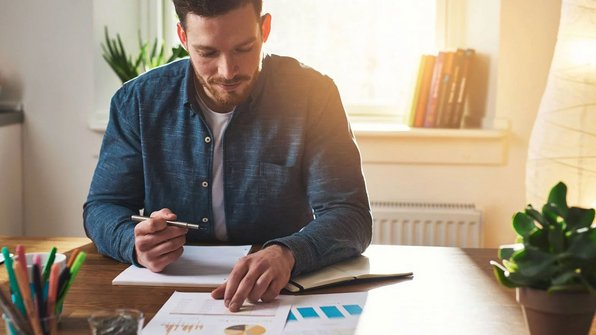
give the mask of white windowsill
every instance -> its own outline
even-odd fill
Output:
[[[95,132],[102,133],[104,133],[107,127],[109,117],[107,113],[99,113],[99,112],[94,114],[89,118],[88,125],[89,129]]]
[[[500,120],[496,123],[496,129],[441,129],[411,128],[401,125],[366,123],[352,123],[352,127],[362,155],[363,163],[384,164],[461,165],[472,165],[495,166],[505,165],[507,161],[507,155],[509,127],[507,121]]]

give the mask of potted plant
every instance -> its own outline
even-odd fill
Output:
[[[529,204],[523,212],[519,212],[513,216],[513,227],[517,235],[517,244],[501,246],[498,256],[502,263],[491,261],[498,281],[504,286],[516,289],[517,302],[522,306],[527,325],[531,334],[580,334],[584,335],[589,333],[596,306],[596,227],[592,226],[596,214],[593,208],[568,207],[566,198],[567,188],[564,183],[560,182],[551,189],[547,202],[540,213]]]
[[[164,51],[164,47],[163,43],[158,48],[158,41],[155,39],[149,52],[149,44],[142,41],[139,33],[139,53],[137,57],[133,59],[130,55],[127,54],[119,34],[116,35],[116,39],[110,38],[107,27],[104,28],[105,41],[101,45],[103,53],[103,57],[123,83],[138,76],[142,73],[150,69],[170,62],[176,59],[188,56],[187,51],[180,45],[172,48],[172,53],[169,58],[165,58]]]

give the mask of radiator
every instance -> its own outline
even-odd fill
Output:
[[[482,247],[482,212],[472,204],[419,203],[391,202],[376,201],[371,202],[373,218],[373,238],[372,243],[379,244],[418,245],[467,247]]]

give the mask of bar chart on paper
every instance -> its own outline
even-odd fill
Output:
[[[312,334],[323,335],[327,334],[340,335],[346,335],[355,333],[359,318],[363,311],[367,295],[366,291],[356,293],[330,294],[296,296],[289,314],[283,334],[288,335],[301,335]]]

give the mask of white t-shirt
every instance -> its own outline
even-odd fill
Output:
[[[225,212],[224,195],[223,187],[224,183],[223,166],[223,137],[226,129],[233,115],[235,108],[231,111],[226,113],[218,113],[210,109],[197,94],[197,100],[204,113],[204,116],[212,132],[214,149],[213,152],[212,177],[212,183],[211,187],[212,193],[212,208],[214,219],[215,235],[218,240],[227,241],[227,233]]]

